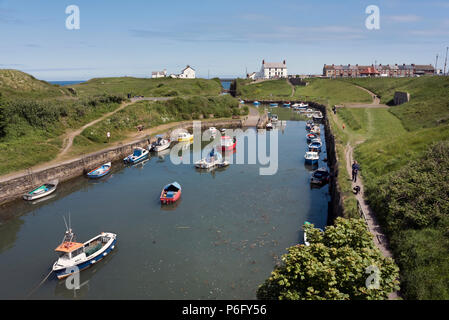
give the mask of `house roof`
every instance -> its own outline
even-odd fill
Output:
[[[263,64],[263,68],[286,68],[286,65],[281,62],[282,63],[274,62],[266,62]]]
[[[188,65],[180,72],[182,73],[189,68],[193,70],[194,72],[195,70],[193,68]]]

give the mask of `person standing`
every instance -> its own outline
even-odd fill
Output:
[[[107,139],[109,143],[110,140],[110,133],[108,130],[107,135]]]
[[[358,161],[354,161],[352,167],[352,181],[355,182],[357,181],[357,175],[360,168],[357,162]]]

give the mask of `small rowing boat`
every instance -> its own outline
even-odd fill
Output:
[[[110,172],[111,168],[111,162],[108,162],[97,168],[87,173],[87,177],[89,178],[93,178],[93,179],[102,177],[106,175]]]
[[[307,151],[305,154],[304,159],[305,157],[305,163],[308,164],[314,164],[318,163],[319,157],[319,156],[318,152],[311,151]]]
[[[23,195],[23,199],[29,201],[30,201],[45,197],[51,194],[55,191],[58,184],[58,180],[55,180],[48,183],[46,183],[31,191]]]
[[[164,187],[161,192],[160,198],[161,204],[170,204],[175,202],[180,199],[181,193],[181,187],[179,183],[178,182],[174,182],[164,186]]]
[[[278,103],[270,103],[270,107],[278,107]]]

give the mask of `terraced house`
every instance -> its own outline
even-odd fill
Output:
[[[388,77],[411,77],[425,75],[433,75],[435,72],[433,65],[418,65],[412,64],[408,65],[404,64],[400,65],[397,64],[393,65],[384,65],[380,64],[375,66],[373,65],[369,66],[349,65],[327,65],[325,64],[323,68],[323,76],[331,78],[348,77]]]

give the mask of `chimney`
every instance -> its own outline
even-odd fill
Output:
[[[263,60],[262,63],[263,66],[265,64],[265,60]]]
[[[283,60],[283,64],[285,65],[286,64],[286,60]]]

